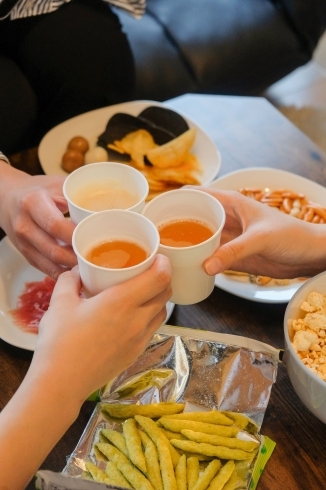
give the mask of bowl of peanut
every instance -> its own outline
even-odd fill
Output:
[[[285,361],[288,374],[294,389],[303,403],[317,418],[326,424],[326,272],[323,272],[305,282],[292,298],[287,306],[284,319],[285,349]]]

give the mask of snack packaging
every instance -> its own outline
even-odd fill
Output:
[[[157,332],[143,354],[126,370],[101,389],[98,394],[98,403],[73,453],[69,456],[62,474],[42,470],[37,473],[36,487],[46,490],[56,485],[63,490],[109,488],[107,489],[122,488],[84,479],[87,475],[87,463],[93,463],[104,470],[106,463],[95,445],[103,440],[101,433],[102,429],[109,429],[122,432],[122,425],[125,419],[110,416],[106,408],[110,405],[145,405],[169,402],[184,404],[184,413],[218,411],[244,415],[250,419],[245,431],[236,437],[246,440],[257,441],[257,450],[252,458],[234,462],[240,478],[235,490],[254,490],[264,467],[274,449],[275,443],[260,433],[261,426],[268,404],[272,387],[276,379],[280,350],[262,342],[244,337],[194,329],[164,325]]]

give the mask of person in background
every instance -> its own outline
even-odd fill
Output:
[[[52,127],[65,120],[82,113],[101,107],[131,100],[133,96],[135,77],[134,61],[127,38],[122,29],[119,19],[110,7],[111,3],[126,9],[137,18],[144,10],[144,0],[134,2],[123,0],[0,0],[0,148],[8,155],[39,143],[40,138]]]

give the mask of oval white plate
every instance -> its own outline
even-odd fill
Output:
[[[91,148],[95,146],[99,135],[104,132],[106,126],[110,118],[117,112],[123,112],[136,116],[145,108],[153,105],[163,107],[169,107],[158,102],[150,101],[134,101],[110,106],[85,113],[68,120],[51,129],[43,138],[38,149],[38,154],[40,162],[45,174],[52,175],[68,175],[61,167],[61,159],[71,138],[78,135],[83,136],[88,140]],[[221,157],[219,152],[214,143],[204,130],[187,117],[180,113],[188,123],[190,127],[196,128],[196,138],[192,150],[203,166],[203,173],[201,177],[201,184],[206,185],[216,178],[221,166]]]
[[[43,280],[45,276],[43,273],[31,266],[10,241],[6,236],[0,243],[0,338],[10,344],[24,349],[34,351],[36,346],[37,334],[29,333],[25,332],[16,326],[9,311],[15,308],[17,304],[17,299],[24,289],[25,283]],[[168,321],[173,311],[175,305],[169,301],[167,304],[167,316],[164,323]]]
[[[237,190],[242,187],[259,187],[264,188],[268,187],[272,189],[281,188],[287,188],[305,194],[307,198],[319,204],[326,206],[326,188],[310,180],[290,172],[276,169],[275,168],[249,168],[233,172],[215,180],[209,185],[210,187],[223,190]],[[265,303],[287,303],[304,282],[302,281],[292,280],[287,286],[259,286],[248,282],[248,278],[231,276],[224,274],[218,274],[215,279],[215,285],[220,288],[230,293],[249,300]]]

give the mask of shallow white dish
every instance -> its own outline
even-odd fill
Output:
[[[295,391],[305,406],[318,418],[326,424],[326,382],[321,379],[316,375],[307,367],[303,363],[296,353],[292,345],[290,340],[288,324],[289,320],[300,318],[304,317],[304,312],[300,311],[300,306],[310,293],[314,291],[326,295],[326,272],[323,272],[308,280],[302,287],[293,297],[286,308],[284,320],[285,354],[285,362],[288,374]]]
[[[9,311],[15,308],[17,303],[17,299],[24,289],[25,283],[43,280],[45,276],[43,273],[31,266],[15,247],[6,236],[0,243],[0,338],[10,344],[28,350],[32,351],[36,348],[37,334],[25,332],[16,326]],[[167,304],[167,316],[164,323],[168,321],[173,311],[175,305],[169,301]]]
[[[287,188],[305,194],[307,198],[319,204],[326,206],[326,188],[310,180],[287,171],[264,167],[260,168],[249,168],[233,172],[215,180],[209,184],[210,187],[223,190],[237,190],[242,187],[257,187],[274,189],[279,188]],[[304,284],[304,282],[295,280],[284,286],[261,286],[249,283],[248,278],[218,274],[215,279],[215,285],[220,288],[228,292],[249,300],[265,303],[287,303],[298,289]]]
[[[23,331],[15,325],[12,317],[8,311],[16,307],[18,297],[22,292],[26,282],[30,282],[43,280],[45,275],[30,265],[20,253],[12,244],[6,236],[0,243],[0,338],[12,345],[29,350],[33,351],[36,345],[37,335],[32,333],[28,333]]]
[[[104,132],[106,126],[110,118],[117,112],[123,112],[136,116],[145,108],[153,105],[169,108],[168,104],[162,104],[158,102],[150,101],[133,101],[102,108],[79,115],[60,124],[49,131],[43,138],[39,146],[38,154],[41,165],[45,173],[49,175],[69,175],[61,167],[61,159],[71,138],[75,136],[84,136],[89,142],[91,149],[95,146],[99,135]],[[203,167],[203,173],[201,177],[201,184],[206,185],[216,178],[221,166],[221,157],[219,152],[211,138],[197,125],[187,117],[180,113],[188,123],[189,127],[196,127],[196,139],[191,151],[197,156]]]

